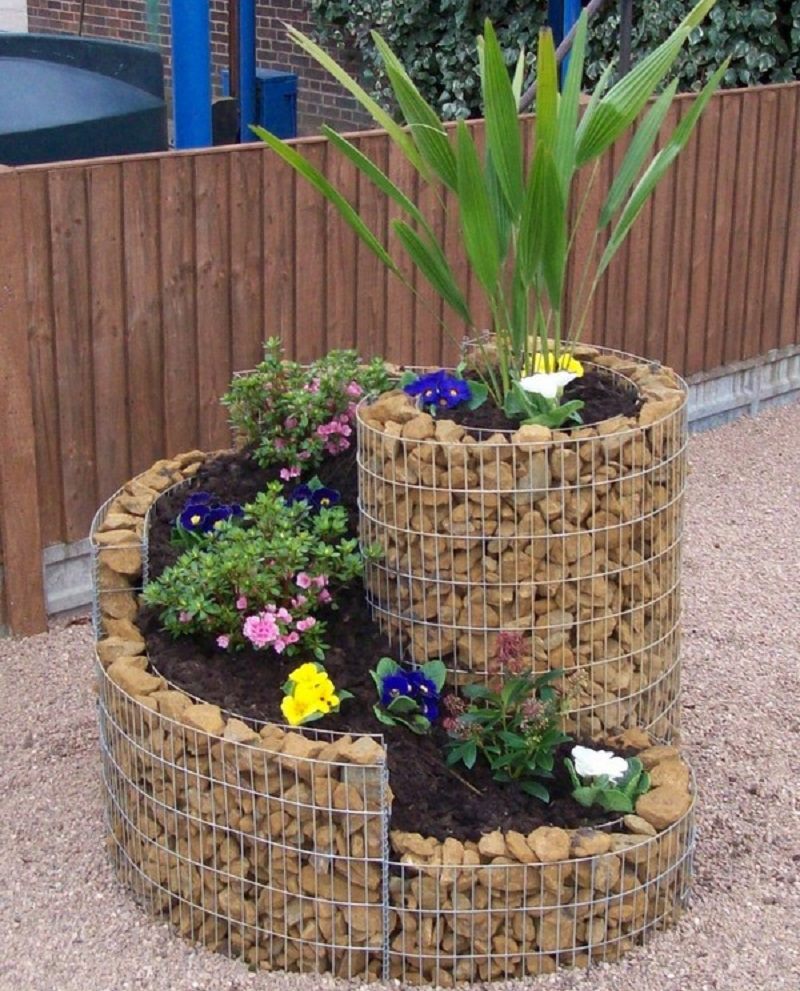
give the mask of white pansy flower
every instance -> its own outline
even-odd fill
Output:
[[[628,763],[626,759],[618,756],[610,751],[602,751],[576,745],[572,750],[572,755],[577,775],[582,778],[596,778],[606,775],[611,783],[615,783],[623,777],[628,771]]]
[[[563,371],[557,371],[546,373],[539,373],[520,379],[519,384],[522,389],[528,392],[536,393],[548,399],[554,399],[558,397],[565,386],[577,376],[571,372]]]

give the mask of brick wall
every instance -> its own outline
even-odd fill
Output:
[[[285,70],[298,74],[298,127],[301,134],[316,134],[323,122],[339,130],[355,130],[370,126],[370,120],[358,107],[355,101],[319,67],[289,42],[282,22],[289,23],[307,33],[312,29],[308,0],[257,0],[257,62],[258,66]],[[170,0],[86,0],[83,15],[83,35],[141,43],[158,44],[164,53],[167,80],[169,78]],[[29,31],[45,33],[77,33],[79,28],[81,0],[28,0]],[[219,69],[227,66],[227,0],[211,0],[212,34],[212,53],[215,92],[217,88]]]

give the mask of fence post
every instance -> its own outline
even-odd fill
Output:
[[[0,540],[2,544],[4,579],[3,585],[6,622],[13,634],[28,635],[47,630],[44,587],[34,426],[31,391],[24,260],[21,241],[24,236],[19,177],[13,170],[0,173],[0,230],[5,234],[0,240],[0,445]]]

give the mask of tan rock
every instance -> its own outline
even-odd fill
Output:
[[[115,660],[108,669],[108,675],[123,691],[130,695],[147,695],[164,687],[164,679],[150,674],[121,660]]]
[[[523,424],[513,435],[513,440],[520,444],[542,444],[549,443],[552,438],[552,430],[546,426],[534,424]]]
[[[141,518],[130,514],[117,512],[108,512],[103,521],[98,528],[98,533],[104,533],[108,531],[123,530],[128,530],[135,531],[141,524]]]
[[[668,784],[679,788],[688,790],[690,779],[689,767],[678,757],[672,757],[658,762],[649,773],[652,787],[657,787]]]
[[[445,419],[437,419],[435,425],[435,439],[443,443],[459,443],[465,434],[465,428],[451,420]]]
[[[402,436],[407,439],[414,440],[426,440],[434,437],[435,433],[435,422],[429,413],[417,413],[413,419],[409,420],[404,424]]]
[[[239,719],[232,718],[229,719],[222,735],[224,740],[230,741],[235,743],[250,744],[257,742],[260,738],[258,734],[249,726]]]
[[[169,689],[154,692],[152,698],[158,702],[160,713],[168,718],[179,722],[182,713],[188,706],[192,704],[190,698],[180,691]]]
[[[384,749],[377,740],[369,737],[360,737],[343,751],[341,759],[360,765],[373,765],[384,764],[386,755]]]
[[[94,542],[98,545],[105,547],[115,547],[133,544],[140,545],[140,540],[134,529],[108,529],[96,532],[94,536]]]
[[[648,836],[653,836],[657,835],[657,831],[652,824],[640,816],[633,814],[623,815],[623,823],[626,829],[631,833],[635,835]]]
[[[552,951],[569,948],[574,945],[576,924],[574,917],[563,910],[556,910],[543,915],[539,922],[537,944],[540,949],[546,951]]]
[[[662,761],[667,759],[679,757],[680,752],[675,746],[659,745],[655,745],[641,751],[637,755],[645,769],[649,771]]]
[[[214,736],[220,736],[225,727],[225,721],[218,706],[207,703],[199,703],[187,706],[181,714],[180,718],[182,723],[192,728]]]
[[[512,830],[505,833],[505,841],[509,856],[523,864],[536,862],[538,858],[529,845],[526,838],[523,834]]]
[[[567,831],[558,827],[550,827],[542,826],[531,832],[527,838],[528,844],[542,863],[551,863],[568,859],[570,855],[570,836]]]
[[[118,502],[120,510],[129,514],[140,517],[144,517],[150,508],[156,495],[133,495],[125,493],[119,497]]]
[[[103,621],[103,626],[106,633],[109,637],[118,637],[122,640],[144,644],[144,639],[138,627],[130,619],[124,618],[118,619],[110,618]]]
[[[438,843],[434,837],[423,838],[421,834],[395,830],[390,833],[390,839],[395,852],[401,856],[407,854],[426,859],[432,857],[436,851]]]
[[[478,849],[481,855],[486,858],[503,857],[507,855],[507,846],[502,832],[496,830],[488,834],[483,835],[478,842]]]
[[[97,642],[96,648],[98,657],[106,667],[122,656],[135,656],[144,653],[144,640],[128,640],[113,635]]]
[[[571,851],[573,856],[578,857],[594,856],[608,852],[611,848],[611,839],[610,834],[589,828],[580,828],[572,834]]]
[[[636,804],[636,814],[647,821],[657,830],[661,831],[679,820],[691,807],[692,799],[687,789],[680,788],[666,784],[655,788],[639,798]]]
[[[138,612],[138,604],[134,593],[127,591],[107,591],[101,590],[99,596],[100,612],[105,619],[124,619],[133,620]],[[125,584],[124,580],[117,580],[117,586]]]
[[[142,563],[141,550],[138,543],[122,547],[103,547],[98,554],[99,560],[108,567],[119,574],[127,576],[138,576],[141,571]]]

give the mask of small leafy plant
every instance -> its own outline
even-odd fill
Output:
[[[450,737],[447,747],[447,765],[462,763],[467,769],[473,768],[480,755],[488,764],[494,780],[505,783],[516,782],[527,793],[544,802],[549,802],[549,792],[541,780],[552,777],[556,747],[571,739],[558,728],[562,705],[553,683],[563,672],[551,671],[538,676],[529,671],[501,677],[499,685],[472,684],[462,688],[463,697],[449,695],[443,701],[448,714],[443,724]]]
[[[625,759],[609,751],[599,751],[577,745],[572,751],[572,759],[566,757],[564,762],[574,786],[572,795],[575,800],[586,807],[596,805],[609,812],[632,813],[638,798],[650,789],[650,779],[638,757]]]
[[[336,590],[361,575],[364,561],[356,540],[347,537],[347,511],[339,505],[314,511],[306,501],[298,501],[287,506],[280,483],[274,482],[245,507],[240,526],[229,520],[216,524],[214,539],[189,548],[156,580],[145,586],[144,601],[161,609],[161,620],[172,636],[212,635],[221,649],[239,649],[249,641],[256,649],[267,649],[290,656],[303,651],[320,659],[324,658],[324,623],[315,617],[321,605],[335,607]]]
[[[281,711],[288,723],[294,726],[307,724],[329,714],[338,712],[342,702],[353,697],[352,694],[342,689],[337,690],[323,666],[319,663],[307,662],[290,672],[287,680],[282,687],[284,695],[281,705]]]
[[[381,358],[362,366],[356,352],[351,350],[334,350],[309,366],[286,360],[280,340],[272,337],[265,343],[263,360],[252,373],[236,377],[222,401],[228,408],[232,426],[253,449],[255,459],[262,468],[282,464],[281,477],[287,481],[300,475],[301,471],[319,465],[325,456],[343,452],[351,446],[356,402],[366,394],[385,391],[389,384],[387,372]]]
[[[392,659],[385,656],[370,673],[378,692],[379,700],[373,708],[376,719],[387,725],[403,725],[420,735],[428,733],[439,715],[440,695],[446,679],[446,666],[439,660],[430,661],[415,670],[407,671]]]

